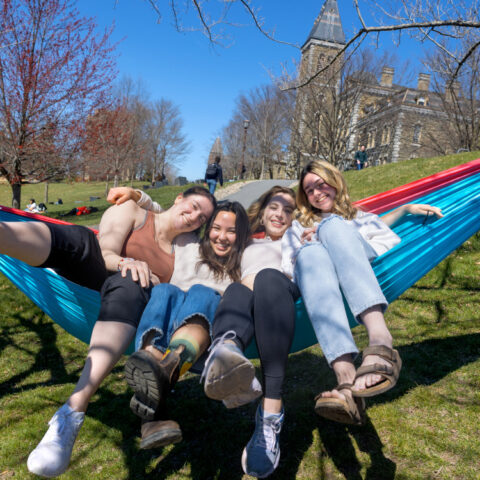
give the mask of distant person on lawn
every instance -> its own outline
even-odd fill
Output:
[[[368,166],[368,163],[367,154],[365,150],[365,146],[363,144],[355,154],[355,159],[357,167],[357,170],[360,170]]]
[[[223,185],[223,173],[222,168],[220,165],[221,157],[217,156],[214,162],[208,165],[205,174],[205,182],[208,186],[209,191],[213,195],[215,191],[217,182],[218,181],[222,187]]]

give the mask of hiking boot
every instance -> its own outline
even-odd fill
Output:
[[[140,449],[151,449],[164,446],[182,441],[182,432],[178,423],[172,420],[155,420],[151,421],[142,421],[141,432],[141,438]]]
[[[205,379],[204,388],[206,396],[212,399],[219,400],[224,400],[229,399],[228,403],[233,406],[226,408],[231,408],[248,403],[261,395],[262,391],[260,384],[255,377],[255,369],[252,363],[245,357],[243,353],[237,345],[232,343],[226,343],[226,340],[232,340],[237,335],[232,331],[228,331],[221,337],[215,340],[209,348],[210,353],[206,361],[201,380]]]
[[[284,413],[274,414],[265,413],[259,404],[256,414],[256,425],[255,430],[250,440],[242,453],[242,468],[246,474],[259,478],[264,478],[270,475],[277,468],[280,458],[279,437],[284,418]]]
[[[181,360],[179,351],[181,346],[175,350],[171,351],[160,361],[152,354],[146,350],[140,350],[131,355],[128,359],[125,366],[125,376],[128,384],[133,389],[135,393],[130,403],[130,407],[135,414],[145,420],[153,420],[156,412],[164,401],[179,378],[180,366]]]
[[[30,454],[27,461],[27,467],[30,472],[39,476],[48,477],[55,477],[65,472],[69,464],[73,446],[79,431],[84,421],[85,413],[74,411],[68,404],[64,404],[54,415],[49,422],[49,428],[37,447]]]

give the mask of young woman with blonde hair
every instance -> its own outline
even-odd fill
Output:
[[[282,268],[293,277],[300,290],[308,313],[324,355],[336,374],[338,386],[330,392],[323,392],[316,397],[315,411],[321,416],[345,423],[364,424],[365,407],[363,397],[370,397],[387,391],[396,384],[401,367],[401,358],[393,346],[392,337],[385,322],[383,313],[387,307],[387,303],[370,264],[376,258],[395,246],[401,240],[390,228],[406,214],[443,216],[438,208],[427,205],[403,205],[380,218],[374,214],[361,211],[352,204],[343,175],[336,167],[325,161],[312,161],[302,170],[297,198],[298,217],[284,236],[282,244]],[[353,361],[358,351],[352,336],[343,299],[342,292],[355,319],[366,327],[370,344],[363,352],[362,366],[356,372]]]

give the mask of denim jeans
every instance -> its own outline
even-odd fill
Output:
[[[209,326],[209,334],[213,321],[215,312],[221,297],[219,293],[212,289],[201,285],[194,285],[186,292],[171,284],[159,284],[153,288],[150,300],[145,309],[137,329],[135,340],[135,351],[145,347],[144,340],[145,335],[152,331],[156,333],[150,343],[161,351],[165,352],[171,340],[173,334],[190,319],[194,316],[199,316],[204,319]]]
[[[358,350],[353,339],[342,296],[342,292],[351,311],[357,320],[357,316],[372,306],[379,305],[386,309],[387,303],[369,262],[376,257],[375,251],[360,235],[355,228],[348,224],[340,217],[332,215],[321,222],[317,230],[318,241],[305,244],[300,250],[295,264],[295,277],[303,298],[311,322],[320,345],[329,364],[342,355],[349,353],[356,354]]]
[[[216,187],[217,181],[216,179],[207,179],[206,182],[208,186],[210,193],[213,195],[215,191]]]

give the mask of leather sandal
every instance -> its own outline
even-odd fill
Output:
[[[361,390],[352,390],[354,397],[371,397],[385,392],[394,387],[398,380],[400,371],[402,366],[402,362],[399,354],[397,350],[381,345],[375,345],[365,348],[362,354],[362,360],[369,355],[376,355],[387,361],[389,365],[375,363],[370,365],[360,366],[356,372],[354,383],[358,378],[367,374],[373,374],[382,376],[382,380],[374,385]]]
[[[366,420],[365,409],[365,401],[361,398],[351,397],[347,395],[345,400],[334,397],[323,397],[320,394],[315,397],[315,412],[322,417],[341,423],[355,425],[364,425]],[[352,391],[352,384],[345,383],[337,386],[335,389],[339,391],[342,390],[348,390]]]

